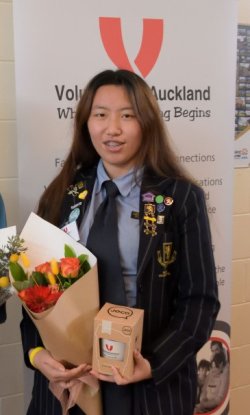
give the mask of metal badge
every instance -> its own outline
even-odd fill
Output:
[[[164,242],[162,247],[162,251],[160,250],[157,251],[157,259],[159,263],[163,268],[163,270],[161,274],[159,274],[159,277],[166,277],[171,275],[171,273],[167,269],[169,265],[175,261],[177,256],[177,252],[173,249],[173,242]]]
[[[131,216],[129,216],[133,219],[139,219],[139,212],[137,211],[131,211]]]
[[[81,181],[73,185],[70,185],[67,190],[68,195],[77,196],[82,192],[80,192],[85,186],[86,188],[86,182]]]
[[[156,224],[155,209],[155,205],[151,203],[148,203],[144,205],[144,232],[145,234],[154,236],[158,233],[156,231],[157,227]]]
[[[157,218],[156,223],[159,224],[163,225],[165,221],[165,216],[163,215],[157,215]]]

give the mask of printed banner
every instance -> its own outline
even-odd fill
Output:
[[[44,188],[58,172],[62,166],[71,142],[72,126],[76,107],[86,82],[95,74],[104,69],[120,67],[132,70],[144,78],[150,86],[160,106],[162,116],[169,130],[180,160],[204,189],[211,223],[218,284],[222,306],[212,338],[198,356],[197,361],[205,360],[204,377],[198,371],[200,389],[197,393],[197,405],[205,377],[210,373],[213,358],[212,347],[216,340],[225,358],[224,367],[229,367],[230,345],[230,321],[232,192],[235,98],[237,18],[236,2],[232,0],[190,0],[186,2],[157,0],[152,3],[141,0],[133,2],[133,8],[126,2],[92,0],[87,7],[84,1],[13,0],[14,13],[16,79],[20,209],[20,227],[25,222],[31,210],[35,210],[39,198]],[[221,392],[223,388],[213,384],[217,404],[210,410],[215,414],[228,414],[228,390]],[[224,383],[228,385],[228,370],[224,370]],[[202,410],[197,406],[196,414]]]

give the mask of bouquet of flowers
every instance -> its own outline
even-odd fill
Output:
[[[27,248],[27,255],[22,259],[20,255],[11,259],[9,266],[12,284],[15,288],[23,306],[37,328],[45,348],[49,351],[55,359],[62,362],[69,367],[76,366],[82,363],[92,363],[94,318],[99,310],[99,293],[97,267],[97,261],[95,256],[83,246],[62,230],[42,219],[35,214],[31,213],[20,235]],[[102,415],[100,392],[94,385],[81,383],[78,395],[74,402],[88,415]],[[67,409],[70,402],[70,398],[66,403]],[[63,396],[68,396],[67,391]]]
[[[25,268],[28,268],[30,264],[27,256],[22,253],[12,254],[9,259],[9,268],[14,281],[13,285],[18,292],[19,298],[25,303],[29,310],[38,313],[42,312],[55,305],[57,301],[66,289],[68,288],[90,270],[90,265],[88,261],[88,254],[82,254],[77,257],[75,250],[70,246],[65,243],[64,250],[64,257],[59,260],[52,259],[36,266],[34,270],[29,273]],[[18,262],[22,261],[23,266]]]

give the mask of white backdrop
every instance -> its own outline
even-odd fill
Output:
[[[81,90],[89,79],[100,70],[122,66],[132,69],[144,78],[152,88],[159,101],[162,112],[181,160],[205,190],[211,224],[219,290],[222,306],[213,336],[220,339],[229,349],[230,315],[231,262],[232,181],[233,165],[236,47],[237,17],[235,0],[190,0],[186,2],[178,0],[156,0],[152,2],[143,0],[120,2],[113,0],[102,1],[64,0],[13,0],[14,18],[18,143],[19,166],[20,228],[24,223],[31,210],[35,210],[37,202],[44,188],[60,168],[70,145],[74,112]],[[215,414],[227,414],[227,399]]]

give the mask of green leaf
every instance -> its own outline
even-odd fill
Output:
[[[83,273],[83,275],[87,273],[91,268],[89,263],[90,262],[86,261],[81,265],[81,269]]]
[[[26,274],[23,269],[18,263],[10,262],[9,267],[12,275],[15,281],[23,281],[27,280],[27,278]]]
[[[32,273],[30,279],[34,282],[33,286],[35,284],[40,285],[47,286],[48,284],[47,280],[43,273],[35,271],[33,272]]]
[[[64,256],[67,257],[76,257],[76,254],[73,248],[70,246],[66,244],[65,243],[64,250]]]
[[[67,281],[66,280],[63,284],[63,289],[67,289],[68,288],[72,285],[73,281],[73,279],[71,282]]]
[[[88,260],[88,255],[86,254],[82,254],[78,256],[78,260],[79,259],[81,264],[82,264],[86,261]]]
[[[13,284],[13,285],[16,289],[19,292],[32,286],[33,286],[32,281],[28,280],[24,280],[26,281],[15,281]]]

